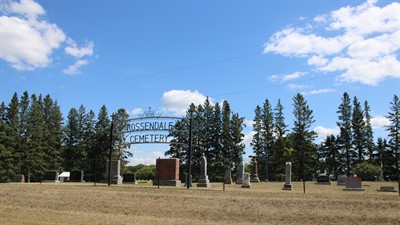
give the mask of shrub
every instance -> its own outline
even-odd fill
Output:
[[[352,172],[358,176],[362,177],[363,180],[372,181],[373,181],[377,180],[377,176],[378,178],[381,171],[381,168],[378,166],[365,162],[363,162],[355,168],[354,168]]]

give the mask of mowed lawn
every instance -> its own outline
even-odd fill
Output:
[[[123,185],[109,187],[104,184],[82,183],[36,183],[24,184],[14,183],[0,184],[0,224],[112,224],[264,224],[400,224],[400,197],[398,193],[385,193],[376,191],[381,186],[392,186],[397,188],[397,183],[391,182],[363,182],[366,192],[343,192],[343,186],[337,186],[335,182],[329,186],[306,183],[306,194],[303,194],[303,188],[302,183],[293,183],[294,191],[282,191],[283,183],[265,183],[253,184],[252,189],[245,189],[237,185],[226,185],[225,192],[221,183],[212,183],[212,189],[202,189],[194,187],[190,189],[165,187],[156,188],[149,184]]]

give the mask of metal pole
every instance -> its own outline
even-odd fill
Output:
[[[110,133],[110,141],[109,156],[108,173],[108,186],[111,186],[111,162],[112,158],[113,144],[113,137],[114,121],[114,115],[113,113],[112,117]]]
[[[189,131],[189,142],[188,151],[189,155],[188,160],[188,165],[187,182],[187,189],[191,188],[190,187],[190,183],[191,169],[191,162],[192,140],[192,134],[193,116],[193,112],[194,111],[190,110],[190,114]]]
[[[158,189],[160,188],[160,169],[161,161],[159,156],[158,161],[159,162],[155,164],[159,164],[157,166],[157,175]]]

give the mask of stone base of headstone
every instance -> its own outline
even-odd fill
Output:
[[[398,191],[394,189],[396,188],[389,186],[381,186],[380,189],[379,189],[376,191],[383,192],[396,192]]]
[[[197,187],[207,188],[211,188],[211,184],[209,180],[207,179],[208,180],[204,179],[199,179],[197,185]]]
[[[15,174],[13,177],[12,182],[24,183],[25,182],[25,178],[23,174]]]
[[[324,174],[320,174],[316,179],[316,184],[319,185],[331,185],[331,182],[329,176],[328,176]]]
[[[339,175],[337,179],[337,186],[345,186],[346,184],[347,176],[345,175]]]
[[[161,180],[156,179],[154,180],[153,181],[153,186],[159,186],[157,185],[164,186],[168,186],[181,187],[182,185],[181,181],[179,180],[167,180],[159,179]]]
[[[251,188],[251,183],[244,183],[240,186],[243,188]]]
[[[283,186],[282,190],[292,190],[292,185],[290,184],[284,184],[284,188]]]
[[[224,179],[224,184],[232,184],[233,180],[232,182],[232,179]]]
[[[260,183],[260,178],[259,180],[258,174],[253,174],[251,177],[250,182],[253,183]]]
[[[345,189],[344,187],[343,191],[366,191],[362,187],[361,177],[355,177],[350,176],[348,177],[347,177]]]
[[[123,184],[123,178],[122,177],[117,175],[118,176],[114,176],[111,181],[112,184],[120,185]]]

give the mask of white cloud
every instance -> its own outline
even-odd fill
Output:
[[[70,75],[76,75],[80,73],[79,69],[83,66],[88,64],[89,63],[85,60],[78,60],[72,65],[71,65],[67,68],[63,70],[64,73]]]
[[[313,95],[327,93],[335,92],[336,90],[328,88],[326,89],[321,89],[313,90],[309,92],[308,93],[308,94]]]
[[[347,6],[323,15],[319,15],[314,18],[315,27],[306,24],[302,27],[289,27],[275,33],[265,45],[264,52],[281,54],[287,56],[306,57],[308,64],[318,70],[325,72],[337,72],[341,73],[338,78],[343,82],[358,82],[370,85],[377,85],[379,82],[388,77],[400,78],[400,71],[398,66],[400,62],[398,59],[400,46],[400,33],[399,29],[400,19],[398,15],[400,11],[400,3],[394,2],[382,7],[378,7],[375,0],[370,0],[358,6]],[[314,28],[325,27],[324,36]]]
[[[255,133],[254,131],[250,131],[249,133],[245,134],[244,138],[242,142],[246,145],[246,149],[248,147],[250,147],[250,143],[252,142],[253,138],[253,137]]]
[[[337,135],[341,132],[340,131],[339,127],[336,126],[332,128],[327,128],[322,126],[318,126],[314,128],[314,132],[316,132],[317,133],[319,137],[325,138],[326,136],[333,135]]]
[[[295,72],[291,74],[284,75],[282,79],[283,79],[283,81],[291,80],[299,78],[302,76],[306,75],[308,73],[302,72]]]
[[[66,37],[62,30],[58,28],[55,24],[51,24],[45,21],[28,20],[24,18],[1,16],[0,19],[0,34],[2,41],[2,46],[0,49],[0,58],[11,64],[11,66],[18,70],[34,70],[32,69],[47,67],[51,62],[51,53],[60,46]]]
[[[291,83],[287,85],[288,88],[294,90],[305,89],[310,87],[311,86],[307,85],[300,84]]]
[[[164,93],[162,97],[162,103],[164,111],[169,112],[171,112],[178,116],[184,116],[191,103],[193,103],[196,105],[203,104],[206,99],[206,96],[205,96],[196,90],[197,91],[183,90],[173,90],[165,92]]]
[[[130,111],[130,115],[136,115],[140,114],[144,112],[143,108],[135,108]]]
[[[386,128],[384,127],[390,125],[390,120],[383,116],[375,116],[371,118],[371,126],[374,128]]]
[[[22,0],[20,1],[2,1],[0,12],[0,35],[1,39],[0,58],[8,63],[14,68],[18,70],[33,70],[39,68],[44,68],[50,66],[52,62],[52,56],[55,50],[59,48],[64,44],[68,44],[65,52],[76,57],[76,62],[63,71],[69,74],[75,74],[79,73],[78,69],[89,62],[81,57],[86,56],[91,56],[93,52],[93,42],[88,42],[83,48],[77,48],[76,45],[71,45],[74,41],[66,36],[63,30],[53,23],[48,22],[43,16],[46,12],[41,5],[32,0]]]
[[[70,40],[68,41],[70,45],[65,48],[65,52],[70,55],[75,57],[76,58],[81,58],[85,56],[92,56],[93,52],[93,48],[94,46],[93,42],[87,42],[84,47],[79,48],[76,43],[72,40]]]

